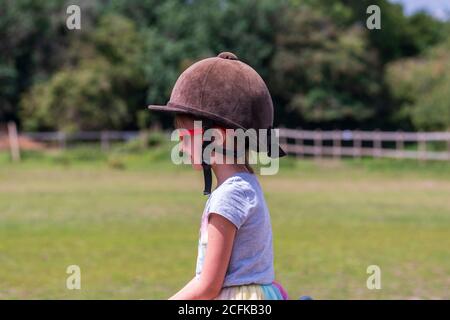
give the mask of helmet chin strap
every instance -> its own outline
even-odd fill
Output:
[[[205,149],[210,142],[211,141],[203,141],[202,144],[202,156],[201,154],[202,159],[202,163],[204,179],[204,187],[203,194],[205,195],[209,195],[211,194],[212,184],[212,175],[210,162],[209,155],[207,160],[203,158]]]
[[[212,184],[212,171],[210,159],[209,154],[205,160],[204,155],[204,151],[207,146],[212,142],[210,141],[203,141],[202,144],[202,156],[201,154],[203,172],[204,178],[204,187],[203,194],[205,195],[209,195],[211,194]],[[230,153],[234,155],[235,156],[237,156],[237,152],[230,150],[225,149],[221,151],[223,151],[226,153]]]
[[[211,194],[212,182],[212,177],[211,166],[207,164],[203,163],[202,164],[203,168],[204,180],[204,187],[203,194],[205,195],[209,195]]]

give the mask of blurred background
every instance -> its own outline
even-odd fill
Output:
[[[275,126],[280,127],[280,139],[290,156],[281,160],[279,175],[260,177],[271,211],[274,234],[276,276],[293,298],[306,294],[318,299],[449,299],[450,276],[450,1],[327,0],[170,0],[164,1],[86,0],[72,1],[0,0],[0,299],[64,298],[69,299],[166,299],[194,276],[199,223],[205,199],[201,194],[202,176],[186,167],[172,165],[170,159],[172,118],[146,111],[147,104],[166,104],[178,75],[196,61],[229,50],[257,70],[269,86],[275,107]],[[73,264],[81,266],[82,290],[66,289],[66,267]],[[382,290],[369,290],[366,285],[368,265],[379,265],[382,273]],[[368,5],[377,4],[381,11],[381,29],[369,30],[366,26]],[[66,25],[68,5],[79,5],[81,29],[69,30]]]

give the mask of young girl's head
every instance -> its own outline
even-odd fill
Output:
[[[215,146],[211,154],[210,163],[213,167],[219,165],[232,165],[237,167],[241,167],[250,173],[254,173],[253,169],[249,163],[249,150],[238,150],[239,146],[234,141],[234,130],[218,123],[215,123],[209,120],[185,114],[176,114],[174,122],[175,128],[179,130],[181,140],[180,145],[181,151],[189,156],[194,169],[198,170],[202,169],[201,161],[202,151],[202,145],[204,130],[194,127],[196,121],[203,123],[207,122],[210,130],[213,130],[211,143]],[[227,141],[232,145],[233,150],[227,149]],[[195,144],[194,139],[199,142]],[[219,150],[224,151],[219,153]]]
[[[236,157],[234,164],[219,164],[218,160],[219,156],[224,157],[219,151],[207,152],[209,159],[203,158],[204,152],[210,145],[206,145],[209,140],[192,139],[199,135],[203,136],[203,129],[211,129],[215,131],[213,143],[219,146],[229,146],[226,142],[236,138],[224,128],[240,129],[246,131],[253,130],[257,131],[261,130],[270,133],[272,129],[274,112],[272,100],[268,89],[264,81],[256,71],[245,63],[239,60],[237,56],[229,52],[222,52],[216,57],[207,58],[195,63],[184,71],[177,80],[173,88],[169,102],[165,105],[150,105],[149,109],[157,111],[173,113],[176,117],[175,123],[177,128],[184,129],[182,148],[191,158],[194,168],[198,169],[203,168],[205,183],[204,194],[209,194],[211,183],[211,169],[230,168],[234,166],[253,172],[248,162],[248,150],[246,145],[243,150],[225,148],[225,153],[229,159],[230,152]],[[280,152],[273,153],[273,149],[270,144],[264,149],[269,157],[282,157],[284,153],[277,144],[274,149]],[[198,131],[194,126],[195,119],[208,123],[205,127],[200,127]],[[185,137],[189,140],[200,140],[199,144],[194,143],[189,144],[184,142]],[[254,145],[250,148],[254,150]]]

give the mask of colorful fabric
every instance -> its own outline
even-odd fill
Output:
[[[223,288],[220,294],[214,300],[289,300],[286,292],[282,286],[278,283],[274,282],[272,284],[262,285],[258,284],[235,286],[227,287]]]

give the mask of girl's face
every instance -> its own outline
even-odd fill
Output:
[[[198,125],[194,127],[194,122],[196,119],[186,115],[177,115],[175,119],[175,127],[179,130],[180,136],[180,147],[182,152],[190,157],[192,167],[196,170],[202,170],[201,159],[202,152],[203,130]],[[216,127],[212,133],[214,135],[208,139],[213,139],[213,144],[217,147],[224,147],[228,138],[232,138],[227,136],[227,131],[222,128]],[[223,158],[223,154],[216,154],[213,149],[210,158],[211,163],[224,163],[225,159]],[[216,156],[222,157],[218,160]]]
[[[175,119],[175,125],[176,129],[179,129],[180,135],[180,147],[182,152],[190,157],[192,167],[196,170],[202,170],[201,160],[202,144],[202,131],[197,129],[194,130],[194,118],[184,115],[177,115]]]

